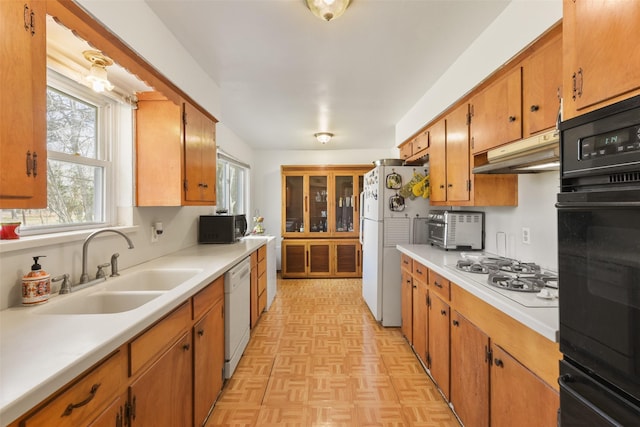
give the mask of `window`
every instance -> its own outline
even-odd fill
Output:
[[[48,206],[44,209],[2,209],[2,221],[21,221],[21,234],[35,234],[46,232],[67,230],[73,228],[104,226],[111,218],[111,212],[107,208],[109,201],[111,172],[109,131],[115,124],[110,109],[114,102],[54,73],[50,73],[47,91],[47,194]]]
[[[248,198],[249,166],[219,152],[217,163],[217,192],[216,197],[217,201],[216,210],[220,213],[225,212],[229,214],[246,214],[248,209],[247,202]]]

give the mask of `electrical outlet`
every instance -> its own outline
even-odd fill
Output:
[[[156,228],[155,226],[151,226],[151,243],[155,243],[158,242],[158,236],[156,232]]]
[[[526,227],[523,227],[522,230],[522,243],[525,244],[530,244],[531,242],[530,228]]]

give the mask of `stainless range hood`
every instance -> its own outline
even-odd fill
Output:
[[[487,164],[474,167],[473,174],[509,174],[534,173],[559,169],[559,132],[556,128],[547,132],[530,137],[516,142],[510,143],[487,152]]]

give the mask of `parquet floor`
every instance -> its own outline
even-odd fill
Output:
[[[278,280],[278,295],[269,311],[265,313],[252,333],[251,340],[233,376],[226,384],[206,426],[301,426],[308,427],[431,426],[459,426],[457,421],[397,328],[382,328],[373,318],[362,299],[360,279],[346,279]]]

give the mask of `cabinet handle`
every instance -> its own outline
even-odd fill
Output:
[[[35,34],[35,12],[31,11],[30,16],[30,31],[32,36],[36,35]]]
[[[416,269],[416,272],[421,275],[423,274],[421,270],[420,269]]]
[[[442,183],[439,187],[440,189],[444,189],[445,187]]]
[[[583,70],[580,68],[579,67],[577,74],[577,96],[580,97],[582,96],[583,92]]]
[[[26,156],[26,175],[30,177],[32,173],[32,156],[30,151],[27,151]]]
[[[38,173],[38,170],[37,165],[38,167],[37,158],[38,156],[36,152],[34,152],[32,158],[33,171],[33,175],[34,179],[36,177]]]
[[[443,287],[438,281],[434,281],[434,285],[437,287],[442,289]]]
[[[190,344],[188,343],[185,344],[184,343],[182,347],[183,351],[188,351],[190,348]]]
[[[459,325],[460,325],[458,320],[453,320],[452,322],[453,326],[459,327]]]
[[[67,407],[63,413],[62,416],[67,416],[71,414],[74,409],[79,408],[89,403],[95,396],[97,392],[97,391],[101,384],[97,383],[92,386],[90,390],[89,395],[86,399],[76,404],[71,403]]]
[[[447,311],[443,309],[440,311],[441,315],[445,316],[447,315]]]
[[[25,31],[29,31],[30,27],[29,16],[29,8],[27,4],[25,4],[24,7],[23,17],[24,23],[24,27]]]
[[[514,116],[509,116],[508,119],[509,122],[511,123],[516,121],[516,117]]]
[[[532,112],[540,111],[539,110],[540,107],[537,105],[531,105],[530,110]]]
[[[498,358],[496,358],[495,357],[494,362],[497,367],[504,367],[504,364],[502,360]]]
[[[208,188],[208,184],[206,183],[199,183],[198,186],[202,188],[206,188],[204,189]]]
[[[198,330],[197,334],[199,335],[197,336],[202,336],[204,335],[204,331],[205,330],[201,329],[199,330]]]
[[[134,395],[132,399],[132,402],[130,406],[130,415],[132,420],[135,420],[136,418],[136,396]]]
[[[306,213],[308,210],[308,196],[305,196],[304,199],[304,207]]]
[[[123,407],[121,406],[119,407],[119,411],[116,415],[116,427],[122,427],[123,425],[124,414],[123,413]]]

